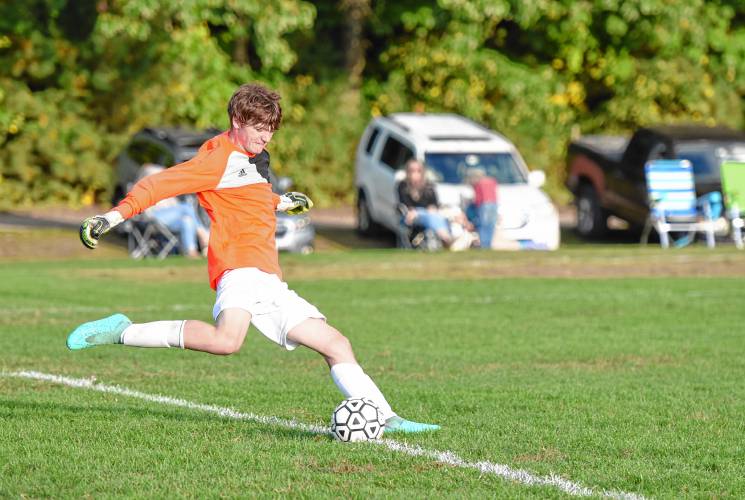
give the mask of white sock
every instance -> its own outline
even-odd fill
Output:
[[[392,410],[389,404],[379,389],[370,377],[366,374],[358,364],[352,363],[339,363],[331,367],[331,376],[337,386],[344,396],[348,398],[354,398],[365,397],[374,401],[378,406],[381,411],[384,420],[397,415]]]
[[[123,331],[120,339],[122,344],[130,346],[145,347],[155,347],[166,348],[171,347],[184,348],[183,331],[185,320],[178,321],[159,321],[140,324],[132,324]]]

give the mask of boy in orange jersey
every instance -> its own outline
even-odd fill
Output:
[[[269,155],[265,148],[280,125],[282,114],[278,94],[260,85],[248,84],[240,86],[230,99],[228,110],[231,128],[204,143],[193,159],[141,180],[115,208],[105,214],[85,219],[80,228],[81,241],[93,250],[102,235],[118,224],[166,198],[194,192],[211,219],[208,259],[210,286],[217,291],[213,312],[215,326],[196,320],[161,321],[133,324],[123,313],[82,324],[68,336],[67,347],[74,350],[109,344],[143,347],[183,348],[223,355],[239,351],[251,322],[267,338],[289,350],[303,345],[319,353],[329,365],[332,378],[345,397],[368,397],[378,405],[386,422],[386,432],[419,432],[439,429],[439,426],[408,421],[396,415],[377,386],[357,363],[349,340],[329,324],[317,308],[300,297],[282,281],[274,236],[277,210],[299,215],[313,207],[312,201],[302,193],[274,194],[269,183]]]

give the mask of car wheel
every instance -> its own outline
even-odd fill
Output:
[[[358,196],[357,205],[357,232],[361,235],[366,237],[379,235],[381,228],[373,219],[364,193],[360,192]]]
[[[596,238],[604,235],[607,231],[607,214],[600,204],[599,198],[594,188],[590,185],[584,184],[580,188],[576,198],[577,216],[577,231],[580,236],[587,238]]]

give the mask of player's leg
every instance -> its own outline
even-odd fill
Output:
[[[237,308],[230,308],[221,312],[215,326],[196,320],[162,321],[134,324],[124,315],[118,314],[106,318],[81,325],[68,336],[67,344],[70,349],[75,350],[109,344],[120,344],[137,347],[166,348],[170,347],[191,349],[216,354],[225,355],[237,352],[242,344],[251,320],[250,312]]]
[[[405,420],[397,415],[373,380],[367,375],[355,359],[350,341],[336,329],[326,323],[324,319],[310,318],[303,321],[289,331],[287,335],[287,340],[293,343],[303,345],[321,354],[329,365],[332,379],[345,397],[364,397],[372,399],[378,406],[386,423],[386,432],[419,432],[440,429],[437,425],[424,424]]]
[[[219,315],[215,326],[199,321],[187,321],[184,330],[184,347],[188,349],[223,355],[233,354],[239,350],[243,343],[251,321],[251,314],[246,310],[239,308],[229,308],[221,311]]]

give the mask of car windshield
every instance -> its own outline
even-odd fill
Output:
[[[478,167],[484,170],[488,176],[495,178],[499,184],[517,184],[526,182],[525,176],[519,167],[512,153],[430,153],[425,155],[425,163],[427,167],[435,176],[437,182],[456,184],[462,184],[466,182],[466,171],[471,168]]]

